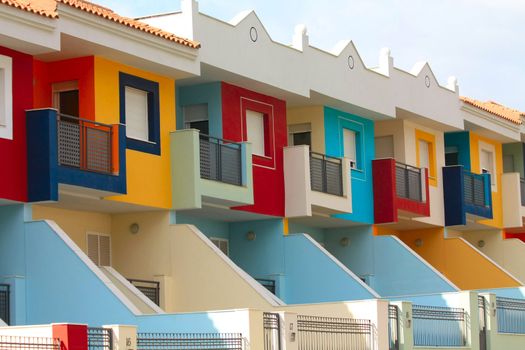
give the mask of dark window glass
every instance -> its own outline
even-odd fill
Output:
[[[294,133],[293,136],[293,145],[307,145],[311,146],[311,132],[301,132],[299,133]]]
[[[447,166],[459,165],[459,153],[457,152],[447,152],[449,153],[445,153],[445,162]]]
[[[69,91],[65,91],[59,92],[59,112],[68,116],[79,117],[79,90],[71,90]],[[63,117],[60,119],[73,122],[77,120],[65,117]]]
[[[193,129],[197,129],[199,130],[201,134],[208,135],[209,135],[209,122],[206,120],[202,121],[194,121],[189,123],[189,128]]]

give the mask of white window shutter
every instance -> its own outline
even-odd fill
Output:
[[[148,92],[130,87],[126,86],[125,89],[125,107],[126,129],[126,136],[135,139],[148,141],[149,137],[148,110]]]
[[[246,115],[247,141],[252,143],[252,153],[258,155],[265,155],[265,138],[264,119],[264,115],[261,113],[248,110],[247,109]]]
[[[108,236],[100,235],[99,238],[99,265],[102,266],[111,266],[111,250],[110,237]]]
[[[423,140],[418,140],[419,146],[419,167],[421,168],[425,168],[429,169],[430,167],[429,154],[429,143]]]
[[[343,129],[344,152],[344,156],[355,162],[356,160],[356,141],[355,132],[351,130],[345,129]]]
[[[89,234],[88,232],[87,237],[87,254],[90,259],[97,265],[99,265],[99,244],[98,235],[94,234]]]

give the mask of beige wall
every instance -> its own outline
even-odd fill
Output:
[[[312,138],[312,151],[325,154],[325,139],[324,116],[324,108],[321,106],[317,106],[313,107],[307,107],[287,108],[287,125],[310,123],[312,132],[311,136]]]
[[[105,234],[111,234],[111,215],[102,213],[83,211],[77,211],[39,205],[33,205],[32,210],[33,220],[38,220],[49,219],[55,221],[84,252],[87,252],[86,232],[95,232]]]
[[[387,136],[391,135],[393,136],[394,150],[394,157],[398,162],[406,163],[405,156],[405,144],[403,124],[403,120],[391,120],[389,121],[380,121],[375,123],[374,128],[375,133],[375,137]]]

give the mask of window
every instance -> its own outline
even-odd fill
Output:
[[[252,145],[252,153],[255,155],[266,156],[265,147],[266,130],[265,125],[264,114],[250,110],[246,110],[246,117],[247,139]]]
[[[64,82],[56,83],[52,84],[53,102],[53,107],[57,109],[58,113],[66,116],[70,116],[74,117],[79,118],[79,98],[78,81],[68,81]],[[62,119],[67,119],[67,117],[63,117]]]
[[[355,169],[357,168],[356,147],[356,134],[354,131],[347,129],[343,129],[344,156],[350,159],[351,168]]]
[[[489,151],[485,149],[481,149],[480,156],[480,164],[481,172],[484,173],[489,173],[490,175],[491,181],[491,185],[495,186],[496,182],[496,175],[494,169],[495,169],[494,162],[493,152]]]
[[[209,135],[209,125],[208,108],[208,104],[197,104],[193,105],[183,106],[184,122],[184,128],[188,129],[190,128],[199,130],[201,134]]]
[[[111,239],[109,235],[101,234],[100,233],[88,232],[87,235],[87,254],[90,259],[98,266],[111,266]]]
[[[157,82],[151,81],[138,77],[127,74],[121,72],[119,76],[120,82],[120,122],[126,125],[127,148],[153,154],[160,155],[160,120],[159,97],[159,86]]]
[[[0,138],[11,139],[13,138],[13,134],[12,99],[13,101],[12,92],[12,58],[7,56],[0,55]]]
[[[453,146],[451,147],[446,147],[445,150],[445,162],[446,166],[450,166],[459,165],[459,152],[457,147]]]
[[[433,186],[437,186],[437,173],[436,154],[435,145],[436,143],[434,134],[415,129],[416,160],[417,164],[415,165],[421,168],[427,168],[428,170],[429,184]]]
[[[311,147],[311,123],[306,123],[304,124],[297,124],[288,126],[289,137],[288,138],[288,144],[292,146],[299,145],[307,145]]]
[[[375,140],[375,145],[376,159],[389,158],[394,158],[394,150],[393,135],[389,135],[387,136],[376,137]]]
[[[214,245],[218,248],[227,256],[229,256],[229,241],[226,239],[212,237],[210,239]]]

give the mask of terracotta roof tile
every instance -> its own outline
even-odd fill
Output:
[[[179,44],[193,48],[200,48],[200,43],[183,38],[141,22],[137,20],[122,16],[105,7],[83,0],[0,0],[0,3],[7,5],[50,18],[58,18],[57,3],[62,3],[91,14],[96,15],[131,28],[136,29]]]
[[[194,41],[180,37],[170,33],[133,19],[119,15],[108,8],[83,0],[56,0],[56,1],[76,8],[84,11],[104,18],[129,27],[172,41],[179,44],[193,48],[199,48],[200,44]]]
[[[522,117],[525,118],[525,113],[502,105],[493,101],[487,101],[485,102],[466,97],[461,97],[461,100],[466,103],[485,111],[501,118],[512,122],[516,124],[522,124]]]
[[[20,9],[26,11],[50,18],[57,18],[58,16],[56,9],[57,4],[55,0],[0,0],[0,3]]]

